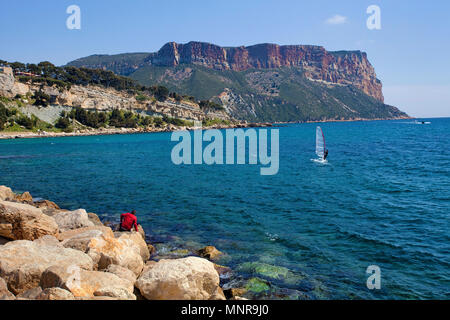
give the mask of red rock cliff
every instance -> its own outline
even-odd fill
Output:
[[[359,51],[349,51],[329,52],[320,46],[296,45],[281,46],[274,44],[262,44],[246,47],[222,47],[208,43],[192,42],[181,44],[170,42],[165,45],[156,53],[150,55],[145,63],[161,66],[176,66],[180,64],[195,64],[218,70],[230,70],[241,71],[253,68],[259,69],[266,68],[277,68],[287,66],[302,67],[307,77],[313,80],[324,81],[337,84],[351,84],[380,101],[384,102],[381,83],[376,77],[375,70],[368,60],[366,53]]]

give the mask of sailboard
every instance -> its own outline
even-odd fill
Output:
[[[316,129],[316,152],[317,156],[323,159],[324,157],[326,147],[325,138],[322,130],[320,126],[319,125]]]
[[[326,162],[325,156],[326,148],[326,144],[324,135],[322,130],[320,126],[317,126],[316,131],[316,151],[315,149],[316,154],[319,158],[320,159],[315,159],[312,161],[318,162],[322,162],[322,163]]]

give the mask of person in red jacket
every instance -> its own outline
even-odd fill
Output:
[[[121,214],[120,221],[120,231],[131,231],[134,226],[136,232],[138,232],[138,226],[137,222],[136,211],[132,209],[131,213],[125,213]]]

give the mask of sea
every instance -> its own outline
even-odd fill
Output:
[[[279,172],[275,175],[260,175],[261,165],[203,165],[174,164],[170,157],[174,145],[169,132],[139,134],[0,140],[0,185],[6,185],[18,192],[28,191],[36,198],[49,199],[68,209],[84,208],[89,212],[95,212],[105,221],[117,222],[120,214],[135,209],[140,223],[157,250],[155,259],[192,255],[202,246],[213,245],[224,253],[216,263],[231,268],[220,276],[223,288],[240,287],[247,289],[245,297],[256,299],[450,299],[450,118],[423,119],[425,123],[407,120],[281,124],[268,129],[279,129]],[[329,153],[328,160],[325,164],[315,161],[315,132],[318,125],[323,129]]]

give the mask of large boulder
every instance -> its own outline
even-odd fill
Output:
[[[196,257],[186,257],[188,258],[162,260],[145,269],[136,282],[136,286],[145,298],[151,300],[212,300],[216,299],[221,300],[225,299],[222,290],[219,286],[219,276],[212,263],[208,260]]]
[[[53,214],[53,217],[58,225],[60,230],[64,231],[86,227],[90,227],[94,226],[94,223],[90,221],[86,210],[82,209],[80,209],[73,211],[59,211]]]
[[[130,270],[124,267],[118,265],[112,264],[108,266],[108,268],[104,271],[117,275],[119,278],[130,281],[134,285],[137,279],[137,276]]]
[[[74,249],[79,250],[83,252],[87,252],[90,241],[94,238],[99,237],[103,235],[110,237],[114,236],[111,228],[102,226],[94,226],[92,227],[88,227],[70,230],[63,232],[58,235],[58,239],[62,241],[61,244],[65,247]]]
[[[139,275],[143,269],[144,263],[141,254],[140,248],[133,240],[128,237],[121,237],[118,239],[103,235],[92,239],[91,240],[88,245],[88,254],[97,265],[99,270],[105,270],[109,265],[114,264],[127,268],[132,271],[137,275]]]
[[[11,188],[4,186],[0,186],[0,200],[6,201],[10,201],[14,199],[16,195],[14,194],[16,193],[12,192]]]
[[[57,237],[60,241],[64,241],[80,235],[90,231],[99,231],[104,235],[110,237],[114,237],[114,234],[111,228],[104,226],[92,226],[90,227],[86,227],[70,230],[64,231],[58,234]]]
[[[42,275],[40,285],[43,289],[57,287],[70,291],[75,297],[83,297],[104,296],[122,299],[125,300],[137,300],[133,293],[134,285],[130,281],[122,279],[112,273],[97,271],[90,271],[79,269],[76,273],[70,272],[65,268],[57,266],[54,266],[47,269]]]
[[[46,235],[42,237],[33,241],[33,242],[41,245],[54,246],[63,247],[63,246],[57,238],[53,236],[49,235]]]
[[[59,266],[68,269],[72,269],[77,267],[88,270],[92,270],[94,266],[92,259],[86,254],[76,250],[61,247],[53,245],[46,245],[24,240],[10,242],[0,247],[0,276],[6,280],[11,291],[15,294],[19,294],[27,290],[38,286],[43,272],[48,268],[52,266]]]
[[[118,238],[120,240],[128,240],[140,249],[139,250],[140,254],[144,262],[148,260],[150,258],[150,254],[148,246],[141,234],[136,232],[121,232]],[[117,238],[117,231],[115,234]]]
[[[39,209],[27,204],[16,203],[7,201],[0,201],[0,236],[13,240],[32,240],[37,239],[45,235],[56,235],[58,232],[58,226],[53,218],[46,215]]]

